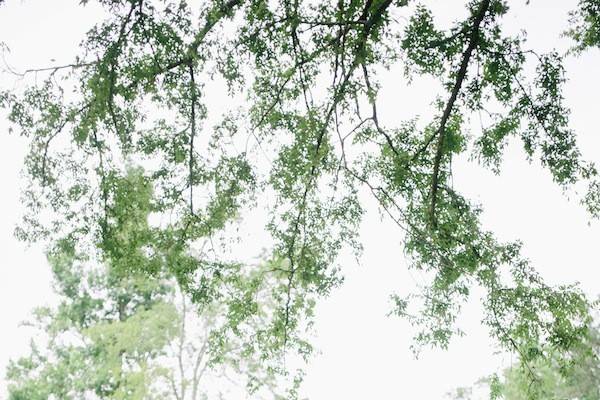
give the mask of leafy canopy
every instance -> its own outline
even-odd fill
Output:
[[[86,247],[121,275],[171,273],[199,305],[222,300],[229,306],[230,334],[258,315],[262,301],[274,306],[252,342],[267,361],[277,359],[288,348],[308,354],[311,347],[301,338],[317,298],[328,294],[344,278],[335,261],[342,248],[361,249],[358,228],[370,195],[404,233],[404,247],[412,268],[428,271],[434,279],[416,303],[395,295],[395,313],[408,316],[422,328],[418,341],[445,347],[456,330],[455,319],[474,285],[484,289],[485,322],[494,338],[529,362],[552,351],[561,354],[577,344],[587,330],[589,303],[575,286],[548,287],[520,253],[520,243],[501,243],[479,225],[480,208],[452,187],[452,158],[468,152],[485,168],[498,172],[508,140],[520,140],[530,159],[539,159],[560,187],[590,186],[582,201],[594,217],[600,212],[600,188],[596,166],[582,159],[570,123],[563,91],[566,75],[559,52],[540,54],[527,47],[526,34],[510,35],[503,28],[503,16],[509,12],[509,1],[475,0],[466,3],[466,16],[442,30],[427,7],[408,0],[342,0],[335,2],[240,0],[185,1],[95,0],[106,9],[106,18],[90,29],[81,44],[80,55],[69,64],[31,72],[45,77],[21,91],[4,92],[0,98],[16,131],[30,140],[30,152],[25,162],[29,183],[24,193],[29,212],[17,233],[24,241],[60,237],[78,247]],[[380,68],[400,69],[407,80],[426,75],[440,82],[442,90],[431,98],[436,110],[426,121],[411,118],[393,127],[377,115]],[[260,214],[272,241],[267,269],[230,257],[237,228],[247,226],[250,211]],[[598,46],[598,0],[582,0],[572,15],[574,47],[579,51]],[[215,82],[231,100],[226,111],[213,109]],[[482,128],[467,134],[470,119],[482,113]]]

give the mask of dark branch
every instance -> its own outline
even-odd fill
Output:
[[[451,115],[453,108],[466,76],[470,60],[473,53],[478,44],[480,28],[482,22],[490,6],[490,0],[483,0],[480,4],[474,19],[468,45],[462,56],[462,59],[450,97],[445,107],[438,130],[427,142],[424,147],[426,148],[433,139],[437,137],[436,153],[434,160],[430,197],[431,200],[429,212],[430,220],[433,227],[436,224],[435,211],[437,196],[440,166],[443,153],[443,149],[446,132],[445,132],[447,123]]]
[[[197,97],[194,70],[192,63],[189,63],[190,85],[191,99],[190,122],[189,154],[189,202],[191,215],[194,215],[193,197],[194,175],[194,141],[196,133],[196,105]]]

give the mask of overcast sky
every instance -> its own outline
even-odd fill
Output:
[[[412,333],[406,321],[386,317],[390,293],[408,294],[420,281],[420,275],[407,271],[400,245],[400,234],[394,226],[381,220],[375,211],[366,216],[362,229],[365,250],[359,266],[349,258],[340,260],[346,271],[346,283],[318,307],[315,341],[321,352],[308,367],[303,393],[315,400],[346,399],[439,399],[452,388],[471,384],[480,377],[510,365],[510,355],[494,355],[495,347],[480,324],[481,314],[476,297],[465,309],[459,323],[468,335],[453,341],[448,351],[425,350],[416,361],[409,349]],[[600,294],[600,281],[598,272],[600,223],[591,222],[575,198],[570,201],[537,164],[528,164],[518,144],[514,143],[508,149],[500,177],[459,159],[454,166],[454,186],[484,206],[483,224],[504,240],[522,239],[525,253],[550,283],[579,283],[592,297]],[[0,338],[0,400],[5,392],[4,371],[8,359],[26,353],[30,333],[17,325],[26,318],[33,307],[49,303],[52,299],[49,269],[40,246],[26,247],[12,236],[22,209],[19,200],[20,172],[25,146],[23,139],[9,135],[4,114],[0,114],[0,179],[3,189],[0,198]],[[77,1],[57,0],[7,0],[0,8],[0,42],[5,42],[11,50],[5,57],[17,69],[50,65],[53,58],[57,64],[69,63],[83,34],[98,17],[97,9],[77,7]],[[577,130],[582,151],[587,159],[600,163],[599,113],[600,109],[600,51],[594,50],[566,62],[569,79],[565,94],[572,111],[572,126]],[[576,6],[576,1],[554,0],[533,0],[527,8],[524,1],[509,0],[514,9],[506,19],[506,27],[513,31],[527,29],[530,46],[539,50],[564,49],[568,42],[559,35],[567,26],[567,12]],[[435,84],[421,81],[416,87],[407,87],[399,68],[382,74],[383,88],[379,104],[381,117],[389,125],[419,114],[427,118],[428,105],[435,96]],[[464,12],[464,1],[429,1],[442,22],[452,20]],[[0,75],[3,89],[15,83],[14,77]]]

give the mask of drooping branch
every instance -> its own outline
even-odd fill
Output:
[[[306,203],[311,189],[315,180],[320,150],[331,120],[338,105],[346,93],[347,87],[353,74],[358,66],[361,65],[369,36],[373,27],[380,22],[385,12],[392,2],[392,0],[386,0],[382,2],[371,12],[372,0],[367,0],[361,15],[360,20],[366,20],[360,35],[353,61],[350,67],[341,80],[335,87],[331,102],[328,108],[318,133],[309,174],[298,208],[298,212],[293,224],[293,234],[288,249],[288,256],[290,263],[289,275],[286,290],[286,296],[284,330],[284,345],[287,343],[288,337],[287,331],[289,323],[291,299],[291,293],[294,275],[297,269],[295,262],[294,256],[297,237],[300,232],[300,222],[306,210]],[[343,35],[339,34],[338,39]],[[351,26],[347,26],[348,31]]]
[[[453,110],[456,101],[466,76],[470,60],[474,51],[478,44],[479,40],[480,27],[490,6],[490,0],[484,0],[480,3],[474,18],[468,45],[462,56],[460,65],[451,93],[450,97],[447,102],[438,128],[435,134],[425,144],[425,149],[437,137],[436,151],[434,160],[432,177],[431,181],[429,217],[432,226],[436,226],[435,209],[436,205],[439,180],[439,173],[446,133],[446,126]]]
[[[189,200],[190,212],[193,217],[194,213],[193,196],[194,176],[194,166],[195,162],[194,153],[194,141],[196,133],[196,104],[197,98],[195,77],[193,64],[189,62],[190,86],[191,97],[190,112],[190,123],[189,146]]]

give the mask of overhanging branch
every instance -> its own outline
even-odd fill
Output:
[[[474,19],[469,39],[468,45],[462,56],[461,63],[451,93],[450,97],[446,104],[440,123],[439,127],[434,135],[428,141],[425,146],[426,147],[437,137],[436,150],[433,167],[433,171],[431,183],[429,215],[432,226],[436,226],[435,209],[436,205],[439,180],[439,173],[446,133],[446,126],[453,110],[456,101],[467,73],[469,63],[473,53],[478,44],[480,28],[482,22],[490,6],[490,0],[483,0],[480,4]]]

